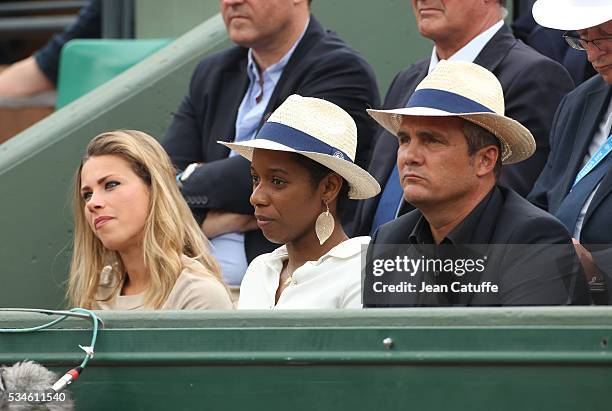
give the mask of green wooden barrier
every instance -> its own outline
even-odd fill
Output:
[[[271,409],[310,410],[390,410],[405,409],[428,410],[566,410],[609,409],[612,402],[612,308],[580,308],[448,309],[406,309],[303,312],[200,312],[100,313],[106,327],[100,332],[95,357],[73,388],[79,410],[267,410]],[[10,364],[28,357],[62,372],[77,364],[82,356],[77,345],[88,343],[90,335],[85,322],[70,320],[61,329],[20,335],[0,335],[0,363]],[[11,315],[1,313],[0,327],[36,324],[34,315]],[[383,343],[386,338],[393,340],[390,346]]]

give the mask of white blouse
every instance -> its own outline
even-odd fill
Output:
[[[361,308],[361,258],[366,252],[370,237],[365,236],[349,239],[337,245],[316,261],[309,261],[295,270],[292,276],[292,281],[283,291],[275,305],[275,297],[279,284],[280,274],[283,267],[283,262],[288,259],[286,246],[282,246],[270,253],[260,255],[252,261],[247,270],[241,284],[238,309],[323,309],[346,308]]]

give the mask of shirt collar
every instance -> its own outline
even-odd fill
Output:
[[[362,245],[367,247],[370,240],[370,236],[362,236],[358,237],[354,237],[344,241],[332,248],[329,252],[322,256],[316,261],[312,263],[317,265],[328,258],[332,257],[340,259],[348,259],[361,252]],[[266,262],[269,267],[276,270],[278,264],[282,264],[282,261],[286,260],[288,256],[286,245],[284,245],[270,252],[270,257]]]
[[[493,195],[497,190],[496,185],[469,214],[442,240],[441,244],[467,244],[471,243],[479,221],[481,220]],[[412,244],[434,244],[434,241],[429,224],[422,214],[409,236],[409,242]]]
[[[320,262],[326,257],[333,257],[341,259],[346,259],[352,257],[361,251],[359,245],[367,245],[370,240],[370,236],[363,236],[351,238],[342,242],[334,247],[325,255],[318,260]]]
[[[263,73],[265,81],[267,76],[275,84],[277,83],[284,69],[296,48],[305,34],[310,22],[310,16],[303,30],[299,37],[289,50],[285,54],[281,59],[274,64],[269,66]],[[254,59],[252,49],[249,49],[247,55],[248,62],[247,63],[247,72],[250,82],[260,81],[260,74],[255,60]]]
[[[462,61],[473,62],[485,46],[501,28],[504,24],[504,20],[500,20],[488,29],[481,33],[450,57],[447,59],[451,61]],[[434,45],[429,65],[428,74],[431,73],[439,61],[436,48]]]

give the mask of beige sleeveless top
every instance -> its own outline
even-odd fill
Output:
[[[223,284],[211,275],[196,274],[205,271],[204,267],[196,260],[183,256],[183,263],[184,267],[167,299],[162,306],[162,310],[224,309],[233,309],[233,305],[227,290]],[[133,295],[119,295],[122,285],[118,285],[116,276],[102,272],[100,283],[96,297],[96,308],[102,310],[144,310],[144,293]]]

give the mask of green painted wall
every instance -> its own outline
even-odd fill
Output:
[[[362,53],[374,68],[378,77],[382,97],[385,93],[392,79],[399,70],[431,53],[432,43],[419,36],[411,9],[410,0],[388,0],[382,1],[360,0],[315,0],[312,4],[312,12],[326,28],[334,30],[346,41]],[[163,0],[136,0],[136,37],[141,38],[157,38],[176,37],[198,24],[203,16],[209,16],[219,11],[219,2],[215,0],[184,0],[180,2],[170,2]]]
[[[612,402],[612,308],[549,308],[479,309],[472,308],[310,311],[196,312],[100,313],[106,326],[99,334],[95,357],[80,378],[71,388],[76,398],[78,410],[305,410],[474,410],[478,411],[555,410],[607,410]],[[80,362],[79,344],[88,344],[91,337],[85,322],[70,320],[57,330],[17,335],[0,334],[0,363],[9,364],[28,358],[39,361],[62,373]],[[36,324],[34,315],[0,313],[0,328]],[[382,340],[389,337],[394,344],[387,349]]]
[[[389,0],[379,1],[365,0],[361,1],[349,0],[314,0],[312,4],[313,14],[317,16],[324,27],[337,31],[340,36],[362,53],[368,62],[374,67],[383,99],[390,83],[396,73],[402,69],[418,60],[431,54],[431,48],[433,43],[421,37],[416,27],[410,1],[406,0]]]
[[[208,18],[219,12],[219,0],[182,0],[178,1],[156,0],[135,0],[135,38],[175,38],[180,36],[200,24]]]
[[[382,98],[386,92],[391,81],[398,71],[422,58],[429,56],[433,43],[421,37],[417,30],[410,0],[386,0],[382,1],[362,0],[315,0],[312,4],[312,11],[325,27],[336,31],[346,41],[362,53],[375,69],[378,79]],[[163,0],[136,0],[136,38],[166,38],[177,37],[194,27],[207,17],[211,16],[219,11],[219,0],[182,0],[178,2]],[[512,1],[507,1],[508,21],[513,11]]]
[[[189,79],[195,65],[205,54],[229,46],[222,19],[215,17],[149,58],[0,146],[0,306],[55,307],[63,305],[64,286],[71,250],[72,222],[69,198],[73,175],[87,142],[101,132],[113,129],[129,128],[142,130],[159,138],[168,126],[172,113],[185,93]]]

